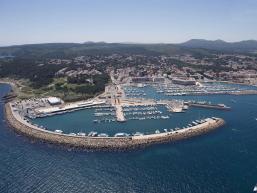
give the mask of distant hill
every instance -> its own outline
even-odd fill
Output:
[[[143,46],[126,44],[98,42],[98,43],[91,42],[87,42],[82,44],[76,43],[57,43],[37,44],[33,44],[23,45],[4,47],[0,47],[0,56],[6,56],[11,55],[16,57],[29,58],[34,58],[38,59],[42,58],[70,58],[83,55],[101,55],[117,53],[124,54],[148,54],[155,55],[159,53],[152,50],[148,50]]]
[[[184,43],[178,44],[150,44],[128,43],[113,43],[97,42],[73,43],[56,43],[34,44],[20,45],[14,46],[0,47],[0,57],[11,56],[22,58],[36,59],[55,58],[70,58],[83,55],[93,55],[118,54],[134,54],[155,55],[159,55],[166,54],[170,55],[181,54],[192,54],[200,57],[208,55],[215,53],[224,52],[230,52],[249,53],[253,52],[257,53],[257,41],[251,40],[244,41],[231,43],[220,40],[213,41],[200,39],[193,39]]]
[[[192,39],[188,41],[177,45],[187,48],[194,48],[205,49],[221,51],[236,52],[249,52],[247,53],[256,52],[257,50],[257,41],[255,40],[248,40],[237,42],[228,42],[221,40],[213,40],[215,41],[200,39]]]
[[[156,55],[167,54],[171,55],[178,54],[192,54],[197,53],[208,54],[205,50],[184,48],[174,44],[145,44],[123,43],[116,43],[94,42],[86,42],[81,44],[77,43],[57,43],[37,44],[33,44],[21,45],[5,47],[0,47],[0,56],[9,56],[9,55],[17,57],[28,58],[34,58],[38,59],[43,58],[67,58],[79,56],[84,55],[94,55],[117,54],[133,54]]]

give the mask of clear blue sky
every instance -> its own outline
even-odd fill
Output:
[[[182,42],[193,38],[216,39],[222,39],[228,41],[236,41],[248,39],[257,39],[257,0],[0,0],[0,46],[6,45],[53,42],[76,42],[95,41],[118,42],[136,42],[153,43],[157,42],[170,43]]]

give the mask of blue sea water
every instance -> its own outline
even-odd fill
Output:
[[[40,120],[42,124],[46,124],[50,127],[55,125],[59,128],[65,128],[67,132],[74,128],[80,130],[89,128],[100,129],[111,132],[115,132],[121,129],[133,132],[133,128],[142,129],[146,132],[151,131],[156,128],[171,128],[177,126],[183,126],[184,122],[190,122],[199,116],[216,116],[224,118],[226,122],[225,126],[209,134],[178,142],[151,146],[145,149],[126,152],[100,152],[72,151],[51,145],[37,142],[28,139],[15,133],[9,128],[4,119],[3,108],[4,103],[1,99],[0,108],[0,192],[16,193],[45,192],[124,192],[150,192],[199,193],[243,193],[252,192],[254,186],[257,182],[257,96],[252,95],[242,96],[219,95],[219,96],[178,97],[191,99],[212,101],[214,103],[223,103],[233,107],[231,111],[206,110],[194,108],[183,114],[173,114],[169,120],[134,121],[123,124],[113,123],[103,125],[99,124],[99,128],[92,123],[87,121],[92,113],[85,111],[78,111],[68,115],[55,116]],[[7,85],[0,85],[0,97],[7,93],[11,88]]]

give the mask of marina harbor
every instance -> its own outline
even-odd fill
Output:
[[[166,90],[161,83],[158,88],[156,84],[130,84],[108,85],[102,94],[92,99],[70,103],[66,103],[60,99],[55,97],[41,98],[36,98],[25,100],[15,100],[8,103],[9,107],[9,114],[27,128],[47,133],[47,136],[56,135],[60,135],[69,139],[73,137],[85,139],[104,139],[108,140],[119,139],[130,139],[138,145],[147,143],[150,141],[160,143],[174,138],[170,136],[183,135],[186,139],[189,133],[194,131],[199,134],[205,133],[209,128],[213,129],[222,126],[225,122],[221,118],[217,118],[213,116],[209,117],[204,117],[199,115],[199,118],[175,127],[155,128],[151,128],[146,131],[139,128],[124,130],[123,128],[127,122],[140,121],[155,121],[170,122],[176,114],[185,113],[193,108],[221,110],[232,110],[228,105],[218,103],[216,104],[209,101],[197,100],[187,100],[182,98],[167,98]],[[68,132],[62,128],[55,128],[40,124],[40,119],[42,121],[48,117],[62,116],[64,115],[71,116],[76,112],[91,112],[90,125],[93,124],[92,128],[82,129],[74,129],[70,128]],[[240,91],[245,91],[224,85],[214,85],[212,89],[204,83],[198,85],[199,89],[190,88],[190,93],[197,92],[206,88],[205,93],[214,94],[213,91],[217,92]],[[181,93],[179,90],[180,86],[173,85],[167,86],[169,91],[175,93],[179,92],[181,97],[186,93]],[[116,132],[106,129],[97,129],[101,126],[114,124],[118,127]],[[119,142],[118,148],[134,146],[131,142]],[[74,142],[70,142],[65,139],[65,143],[75,146]],[[91,148],[95,145],[85,145],[83,142],[83,146]],[[108,146],[102,144],[100,149]],[[26,128],[21,132],[28,132]],[[35,138],[41,138],[41,134]],[[178,96],[176,93],[174,96]]]
[[[132,136],[126,133],[117,133],[112,137],[110,137],[106,134],[102,133],[97,135],[97,132],[90,132],[87,136],[86,133],[82,133],[74,134],[76,133],[64,134],[62,130],[48,131],[43,128],[38,127],[38,125],[31,124],[28,120],[21,118],[18,114],[14,112],[11,105],[6,104],[6,116],[9,123],[16,131],[24,134],[31,137],[42,140],[54,143],[77,147],[100,150],[107,148],[114,150],[135,148],[141,146],[147,146],[153,143],[160,143],[182,139],[185,139],[189,137],[197,136],[224,125],[224,120],[216,117],[208,118],[201,120],[192,121],[192,125],[188,125],[188,127],[171,129],[168,131],[166,128],[163,133],[156,129],[155,133],[146,135],[138,132]]]
[[[244,193],[257,192],[257,35],[257,0],[218,1],[204,0],[189,1],[173,0],[72,0],[0,0],[0,167],[0,193]]]
[[[13,100],[5,104],[5,117],[6,123],[19,133],[18,138],[22,139],[22,144],[33,148],[30,151],[36,147],[45,147],[47,151],[51,151],[56,152],[55,148],[48,148],[53,145],[42,146],[34,141],[41,141],[67,148],[70,152],[73,148],[83,149],[82,154],[85,154],[84,150],[97,151],[118,151],[131,150],[126,152],[126,155],[142,153],[141,151],[130,151],[134,149],[143,148],[154,144],[169,143],[170,144],[153,147],[143,151],[150,152],[158,151],[158,156],[161,157],[163,149],[176,160],[183,154],[185,146],[189,148],[185,157],[182,157],[179,161],[178,165],[189,159],[192,163],[197,164],[207,156],[210,163],[215,160],[217,151],[222,151],[229,146],[232,138],[236,138],[230,148],[233,151],[239,151],[241,156],[245,157],[240,148],[238,150],[238,144],[245,144],[245,136],[249,139],[249,132],[255,132],[256,117],[255,114],[247,114],[241,113],[250,108],[250,112],[255,112],[255,106],[256,96],[247,95],[243,96],[219,95],[171,96],[167,96],[160,92],[157,92],[153,85],[146,84],[144,85],[125,85],[121,87],[125,94],[127,88],[131,90],[136,90],[140,89],[146,95],[133,98],[122,95],[116,102],[110,98],[106,97],[98,96],[98,98],[76,102],[75,105],[58,100],[58,104],[50,104],[48,98],[32,98],[28,100]],[[120,105],[124,116],[126,120],[122,122],[117,121],[116,112],[116,105]],[[203,151],[207,152],[200,159],[194,161],[196,152],[198,153]],[[237,126],[244,123],[250,123],[252,127],[243,127],[240,131]],[[31,139],[32,143],[19,137],[24,135]],[[240,119],[233,123],[234,118],[240,113]],[[255,183],[249,183],[250,190],[252,191]],[[216,145],[211,150],[214,155],[210,154],[210,145]],[[225,150],[224,159],[229,155]],[[180,143],[173,143],[179,140],[185,140]],[[15,141],[17,141],[17,137],[13,134]],[[183,147],[182,151],[178,152],[177,150]],[[45,110],[45,114],[39,114]],[[85,156],[92,155],[91,152]],[[231,161],[229,157],[227,164]],[[192,152],[192,148],[197,151]],[[240,89],[244,89],[243,85]],[[201,137],[193,138],[201,135]],[[81,160],[83,164],[85,160]]]
[[[96,146],[101,149],[109,146],[98,142],[96,143],[97,139],[101,140],[105,138],[105,143],[110,140],[111,147],[125,148],[139,145],[147,143],[159,143],[164,142],[178,138],[188,138],[193,131],[192,136],[204,133],[209,130],[222,126],[226,122],[221,118],[217,118],[210,114],[210,116],[200,115],[200,109],[207,109],[219,111],[228,111],[232,108],[219,102],[214,103],[211,101],[201,100],[199,96],[222,94],[250,94],[254,94],[257,90],[244,89],[244,87],[237,87],[236,85],[226,84],[201,82],[193,86],[186,86],[173,83],[167,80],[158,84],[146,82],[134,84],[130,79],[125,83],[119,83],[119,75],[117,79],[112,77],[113,83],[106,86],[105,92],[91,99],[87,100],[68,103],[57,97],[35,98],[24,100],[13,100],[7,104],[9,115],[12,115],[12,120],[14,119],[24,126],[23,132],[28,135],[32,135],[28,128],[42,132],[46,132],[53,142],[59,143],[57,139],[51,136],[60,135],[67,138],[62,143],[68,144],[76,146],[74,141],[70,142],[71,136],[73,140],[79,138],[78,146],[92,148]],[[48,126],[42,123],[49,118],[62,117],[62,116],[71,117],[77,115],[82,114],[87,121],[85,125],[78,125],[78,128],[70,127],[65,129],[57,126]],[[172,124],[173,117],[182,117],[187,115],[190,111],[196,111],[199,116],[195,119],[184,122],[179,125]],[[158,127],[156,128],[152,127],[143,129],[141,128],[146,123],[152,123]],[[89,144],[81,143],[80,139],[91,139],[95,139]],[[140,127],[126,128],[134,122],[137,122]],[[118,145],[114,145],[114,139],[118,139]],[[68,125],[77,125],[78,124],[70,122]],[[42,138],[41,133],[35,138]],[[127,139],[121,142],[120,139]],[[79,122],[84,119],[79,118]],[[44,135],[43,140],[47,140]],[[193,100],[191,96],[195,96]],[[16,126],[16,122],[12,124]],[[179,137],[173,137],[174,135]],[[128,139],[133,141],[127,141]]]

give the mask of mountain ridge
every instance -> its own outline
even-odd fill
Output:
[[[192,48],[198,48],[214,50],[223,51],[228,51],[241,52],[239,51],[246,52],[252,52],[257,50],[257,40],[244,40],[236,42],[227,42],[223,40],[217,39],[219,40],[214,40],[196,39],[192,39],[182,43],[176,45],[178,45],[183,47]]]
[[[25,57],[42,58],[42,59],[46,57],[50,58],[67,57],[73,57],[81,55],[94,54],[111,54],[115,53],[132,54],[145,54],[149,55],[164,54],[172,55],[181,54],[195,54],[206,55],[214,53],[232,53],[257,54],[257,40],[247,40],[236,42],[228,42],[219,39],[217,40],[192,39],[183,43],[174,44],[170,43],[155,43],[149,44],[141,43],[115,43],[97,42],[71,43],[50,43],[34,44],[14,45],[10,46],[0,47],[0,56],[6,56],[11,55],[17,57]]]

